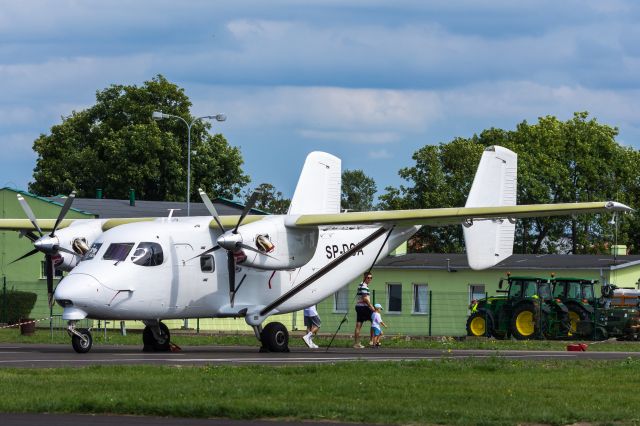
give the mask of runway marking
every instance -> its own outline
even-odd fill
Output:
[[[321,363],[355,361],[373,361],[377,362],[392,361],[403,361],[434,360],[468,358],[492,358],[496,355],[471,355],[457,354],[457,356],[437,355],[412,356],[370,357],[353,356],[349,357],[296,357],[292,358],[288,357],[284,358],[240,358],[236,359],[220,358],[149,358],[145,359],[137,358],[105,359],[76,359],[62,359],[58,360],[44,359],[0,360],[0,364],[29,363],[67,363],[71,361],[75,363],[112,363],[135,362],[147,361],[148,362],[161,362],[182,364],[187,363],[206,363],[245,364],[251,363],[256,364],[297,363]],[[504,358],[549,357],[563,358],[578,357],[574,354],[517,355],[512,355],[500,356]]]

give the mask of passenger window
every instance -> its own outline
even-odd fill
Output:
[[[134,253],[131,257],[132,263],[142,266],[157,266],[163,264],[163,251],[161,245],[157,243],[151,242],[141,242],[137,247]]]
[[[214,272],[215,270],[215,263],[213,255],[206,255],[200,257],[200,261],[201,269],[202,272]]]
[[[134,245],[134,243],[112,243],[107,249],[103,256],[103,260],[114,260],[119,262],[124,261]]]
[[[102,243],[94,243],[82,258],[82,261],[89,260],[93,259],[96,255],[97,253],[100,249],[102,245]]]

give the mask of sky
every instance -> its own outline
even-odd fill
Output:
[[[565,121],[576,111],[587,111],[600,122],[619,128],[618,143],[640,149],[640,3],[632,0],[537,1],[525,0],[394,1],[312,0],[155,1],[0,0],[0,185],[26,190],[35,166],[34,140],[71,113],[95,104],[95,93],[114,84],[140,85],[159,74],[183,88],[193,103],[193,116],[226,113],[227,122],[213,124],[212,132],[224,134],[231,145],[240,148],[253,187],[267,181],[290,198],[306,155],[313,150],[325,151],[342,158],[343,169],[360,169],[374,179],[381,194],[385,187],[404,184],[397,171],[414,165],[411,156],[423,146],[449,142],[457,137],[469,137],[490,127],[511,129],[524,120],[534,124],[540,116],[553,115]]]

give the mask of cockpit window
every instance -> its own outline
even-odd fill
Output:
[[[93,259],[96,255],[97,253],[100,249],[102,245],[102,243],[93,243],[89,250],[86,252],[82,259],[84,261]]]
[[[158,243],[150,242],[141,242],[136,249],[131,257],[132,262],[138,265],[145,266],[154,266],[161,265],[163,261],[163,254],[162,247]]]
[[[134,245],[134,243],[111,243],[102,258],[104,260],[114,260],[119,262],[124,261]]]

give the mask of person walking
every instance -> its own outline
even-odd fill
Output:
[[[360,342],[360,334],[363,323],[367,321],[371,321],[371,316],[374,311],[374,308],[370,300],[370,291],[368,286],[374,276],[368,271],[363,274],[363,282],[358,286],[355,309],[357,318],[354,333],[354,343],[353,347],[360,349],[365,347]]]
[[[304,309],[303,313],[304,317],[304,325],[306,326],[307,334],[302,337],[302,338],[307,346],[312,349],[317,349],[318,345],[315,344],[312,339],[317,333],[321,325],[321,320],[316,309],[316,305],[312,305]]]

